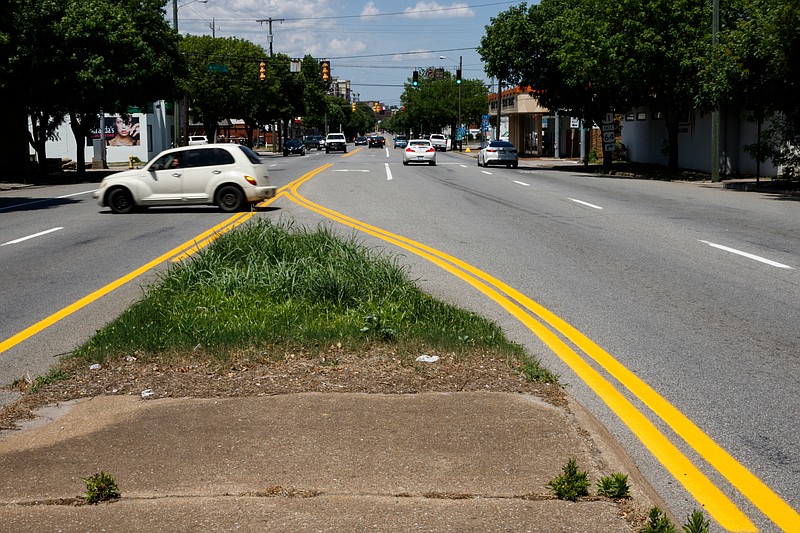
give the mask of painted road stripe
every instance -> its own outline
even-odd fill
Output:
[[[530,186],[530,184],[523,182],[515,180],[514,183],[524,186]]]
[[[22,207],[40,203],[52,202],[55,199],[60,199],[89,194],[93,193],[96,189],[91,190],[79,192],[60,196],[53,198],[46,198],[3,207],[0,207],[0,211],[9,210],[13,210]]]
[[[571,198],[567,198],[570,200],[579,204],[587,206],[595,209],[602,210],[603,208],[599,206],[583,201]]]
[[[714,518],[725,528],[732,531],[756,531],[755,525],[640,412],[609,382],[551,331],[522,311],[517,303],[565,337],[606,371],[646,405],[773,522],[787,531],[800,521],[800,515],[779,496],[716,443],[690,420],[648,385],[601,348],[570,325],[540,305],[511,287],[462,261],[419,243],[368,225],[308,201],[297,192],[297,188],[306,181],[301,179],[291,184],[289,198],[299,204],[322,215],[395,244],[425,258],[457,276],[486,294],[524,323],[578,374],[610,407],[650,451]]]
[[[1,246],[5,246],[7,245],[20,243],[28,240],[64,229],[63,227],[57,227],[47,230],[34,234],[7,242],[0,245]]]
[[[492,173],[484,170],[481,171],[481,172],[487,175],[492,175]]]
[[[387,176],[387,180],[392,180],[393,178],[390,168],[388,163],[385,163],[385,167]]]
[[[767,259],[759,256],[711,242],[703,240],[698,240],[701,242],[715,248],[735,254],[761,262],[775,267],[787,269],[793,269],[793,267]]]

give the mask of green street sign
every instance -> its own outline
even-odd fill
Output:
[[[213,72],[228,72],[228,66],[223,64],[219,64],[213,63],[215,64],[210,64],[207,66],[207,70]]]

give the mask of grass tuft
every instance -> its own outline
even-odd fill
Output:
[[[597,495],[615,499],[625,499],[630,497],[630,489],[628,483],[628,476],[620,473],[614,473],[610,476],[603,476],[597,483]]]
[[[115,479],[108,473],[102,471],[86,478],[80,478],[85,482],[87,490],[84,497],[87,503],[94,504],[104,501],[119,499],[121,495]]]
[[[589,492],[588,472],[579,472],[577,468],[577,463],[575,458],[570,458],[568,462],[563,468],[564,473],[560,476],[550,481],[547,485],[553,490],[556,497],[561,500],[576,501],[578,497],[588,496]]]

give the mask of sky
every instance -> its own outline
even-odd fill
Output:
[[[351,89],[360,101],[378,101],[387,106],[399,106],[404,83],[408,82],[414,69],[443,68],[455,72],[460,58],[463,62],[462,77],[472,79],[480,79],[489,87],[493,81],[485,74],[481,59],[475,50],[492,19],[520,1],[471,0],[178,0],[178,26],[181,34],[208,35],[246,39],[269,51],[269,26],[268,19],[272,19],[272,47],[274,54],[282,53],[294,58],[301,58],[307,54],[330,61],[332,77],[351,81]],[[167,17],[172,22],[172,3],[167,4]]]

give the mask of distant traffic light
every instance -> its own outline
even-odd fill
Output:
[[[419,85],[419,78],[418,71],[414,70],[413,72],[412,79],[412,84],[415,88],[416,87]]]
[[[328,82],[330,79],[330,61],[320,61],[321,73],[321,78],[323,82]]]
[[[379,114],[381,111],[381,107],[380,103],[376,102],[373,105],[373,111],[375,114]]]
[[[462,82],[462,73],[461,69],[457,69],[456,72],[456,82],[457,84],[461,84]]]
[[[356,111],[356,104],[357,103],[353,102],[351,104],[351,111],[354,112]]]
[[[266,60],[261,60],[259,63],[259,69],[258,80],[261,82],[266,82],[267,78],[267,64]]]

